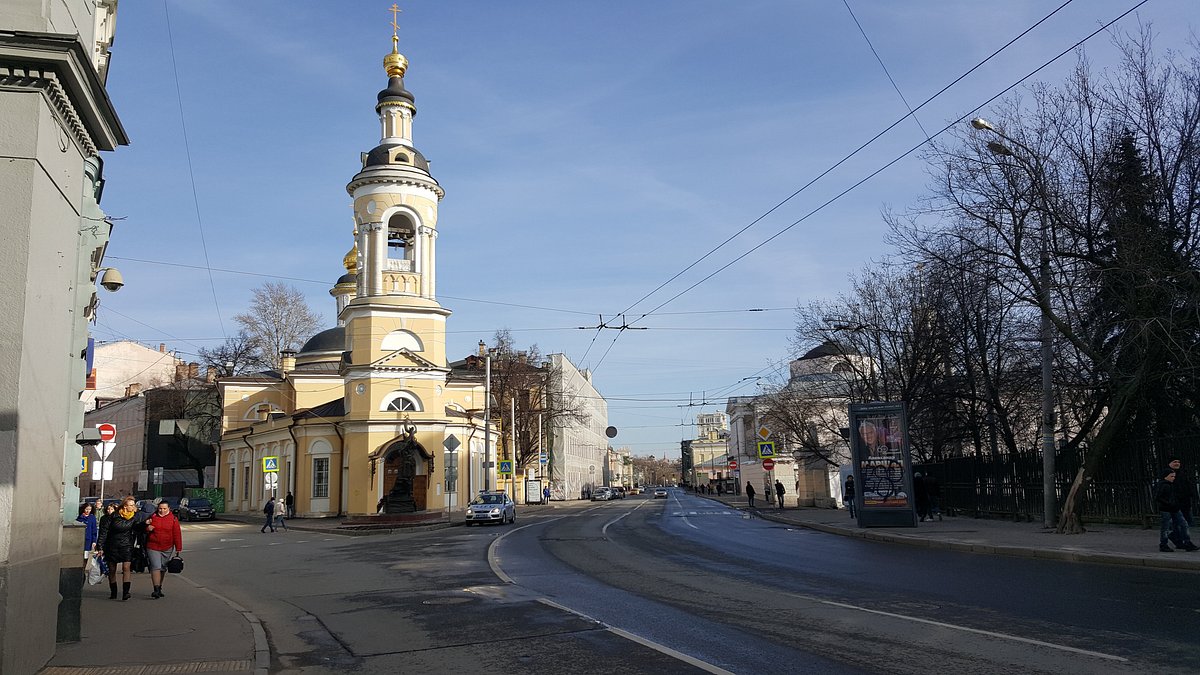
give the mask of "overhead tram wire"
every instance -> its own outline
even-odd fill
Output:
[[[840,192],[779,231],[647,312],[634,319],[632,323],[640,321],[697,287],[756,251],[817,213],[927,144],[930,140],[924,140]],[[948,124],[936,132],[931,139],[964,122],[980,109],[988,105],[1018,86],[1031,77],[1073,51],[1089,40],[1138,9],[1151,0],[1141,0],[1132,7],[1086,36],[980,104],[976,105],[967,113]]]
[[[765,212],[665,281],[627,307],[622,313],[628,313],[635,307],[705,260],[746,231],[780,208],[809,187],[854,157],[860,152],[961,81],[1070,4],[1074,0],[1067,0],[1058,7],[1011,39],[978,63],[951,81],[906,114],[896,120],[845,156],[813,178]]]
[[[931,139],[928,133],[917,117],[915,112],[898,86],[886,65],[859,21],[849,3],[849,0],[842,0],[853,21],[866,42],[872,53],[884,72],[887,78],[902,101],[920,130],[927,140]],[[1060,8],[1069,4],[1070,0],[1064,4]]]
[[[227,336],[213,278],[202,218],[198,200],[198,195],[189,143],[182,99],[169,10],[169,2],[164,0],[163,4],[167,27],[167,33],[180,117],[181,132],[187,165],[200,239],[215,309],[222,334]]]

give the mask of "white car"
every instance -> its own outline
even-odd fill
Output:
[[[657,499],[658,498],[667,498],[669,492],[664,488],[656,488],[653,493],[653,498]]]
[[[475,523],[492,522],[501,524],[510,523],[516,523],[515,502],[504,492],[483,492],[467,506],[464,523],[468,526]]]

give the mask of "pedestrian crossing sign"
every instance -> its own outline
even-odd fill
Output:
[[[761,441],[757,443],[758,451],[758,458],[773,458],[776,456],[775,449],[775,443],[771,441]]]
[[[513,472],[513,463],[510,459],[505,461],[500,461],[499,466],[498,473],[502,475],[511,475]]]
[[[276,473],[279,471],[278,466],[278,457],[276,456],[262,457],[262,471],[265,473]]]

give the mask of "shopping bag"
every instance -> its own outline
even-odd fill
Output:
[[[87,576],[87,580],[90,585],[95,585],[100,584],[104,576],[103,572],[101,570],[99,561],[94,557],[90,557],[86,565],[85,569]]]
[[[93,556],[93,559],[98,561],[101,572],[104,575],[108,575],[109,571],[109,567],[103,557],[98,557]]]
[[[182,558],[177,555],[167,561],[166,566],[167,572],[173,574],[178,574],[182,572],[184,568],[184,562]]]

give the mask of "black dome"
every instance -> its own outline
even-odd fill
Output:
[[[340,285],[344,283],[356,284],[357,278],[357,274],[348,273],[343,275],[337,280],[336,284]]]
[[[404,100],[414,104],[414,98],[412,94],[406,90],[401,76],[393,76],[389,78],[388,87],[380,91],[377,97],[379,104],[383,104],[384,102]]]
[[[396,164],[410,164],[427,172],[429,168],[428,162],[420,152],[413,147],[400,144],[381,144],[368,152],[364,165],[364,169],[376,166],[388,166]],[[396,162],[389,161],[392,151],[397,148],[404,148],[401,154],[406,155],[408,162],[401,158]]]
[[[345,331],[344,327],[335,327],[318,333],[308,340],[302,347],[299,354],[316,352],[341,351],[345,350]]]
[[[832,341],[827,341],[810,350],[797,360],[804,360],[834,356],[858,355],[858,352],[852,347]]]

